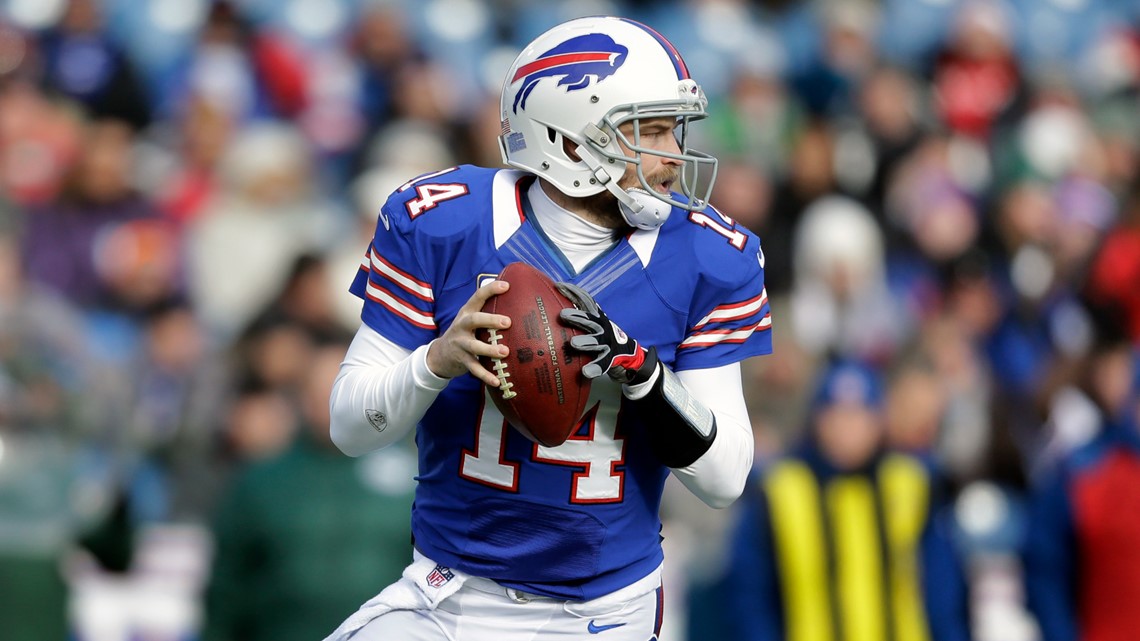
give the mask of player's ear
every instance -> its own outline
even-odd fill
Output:
[[[581,158],[576,151],[577,143],[564,136],[562,140],[563,146],[563,150],[567,157],[573,161],[580,162]]]

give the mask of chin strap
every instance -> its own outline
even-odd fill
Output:
[[[666,221],[672,210],[671,205],[653,196],[642,188],[631,188],[626,192],[633,204],[631,205],[619,199],[619,208],[626,221],[633,226],[645,230],[651,230],[661,226]]]
[[[583,145],[578,145],[575,150],[578,155],[591,171],[595,179],[607,189],[618,200],[621,213],[626,222],[634,227],[645,230],[651,230],[663,225],[672,210],[672,206],[641,188],[621,189],[604,168],[600,161]]]

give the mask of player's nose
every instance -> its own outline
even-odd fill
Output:
[[[665,136],[666,140],[663,151],[674,154],[681,155],[681,148],[676,136],[671,135],[669,136]],[[662,156],[663,163],[670,164],[679,165],[683,162],[677,158]]]

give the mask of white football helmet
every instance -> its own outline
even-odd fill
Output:
[[[623,216],[630,225],[646,230],[662,224],[674,205],[695,212],[705,208],[716,174],[716,158],[687,148],[688,122],[706,117],[707,100],[673,45],[653,29],[634,21],[615,17],[590,17],[568,21],[540,35],[521,52],[509,70],[502,91],[500,148],[505,164],[537,174],[571,197],[585,197],[608,190],[618,199]],[[678,184],[683,195],[659,193],[648,184],[640,162],[642,152],[683,161]],[[641,146],[639,120],[663,117],[676,117],[679,155]],[[617,184],[629,163],[635,165],[642,187],[624,190]],[[633,122],[632,135],[622,133],[621,124]],[[568,141],[580,160],[568,156],[564,139]]]

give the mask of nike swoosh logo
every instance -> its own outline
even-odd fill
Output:
[[[591,634],[597,634],[612,629],[624,626],[627,623],[621,623],[602,625],[596,625],[592,619],[588,625],[588,632]]]

